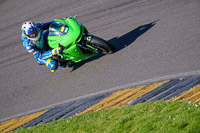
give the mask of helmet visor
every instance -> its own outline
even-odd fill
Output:
[[[36,29],[34,31],[26,36],[30,37],[28,38],[36,38],[38,33]]]

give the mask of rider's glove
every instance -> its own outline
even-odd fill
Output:
[[[56,48],[52,50],[52,54],[55,55],[61,54],[62,50],[62,49],[63,48],[59,47],[57,48]]]

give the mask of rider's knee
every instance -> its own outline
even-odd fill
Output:
[[[58,62],[50,58],[49,58],[46,63],[46,66],[50,68],[52,70],[56,70],[58,67]]]

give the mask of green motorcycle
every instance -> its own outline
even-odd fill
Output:
[[[50,25],[49,29],[48,42],[49,47],[52,49],[60,47],[62,48],[62,54],[57,55],[52,57],[53,59],[58,61],[60,62],[64,62],[68,63],[69,62],[73,64],[87,59],[91,57],[95,56],[99,53],[107,54],[111,54],[115,52],[115,49],[113,45],[107,41],[104,40],[100,38],[90,34],[89,33],[85,26],[77,22],[75,19],[77,16],[76,14],[74,17],[70,17],[62,19],[63,20],[55,19],[54,22]]]

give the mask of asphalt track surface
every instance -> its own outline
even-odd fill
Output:
[[[106,91],[112,88],[168,75],[180,75],[184,73],[193,74],[199,74],[200,58],[200,14],[200,1],[198,0],[100,0],[95,1],[91,0],[78,1],[72,0],[43,0],[39,1],[23,0],[1,0],[0,3],[0,88],[0,119],[5,119],[22,113],[52,105],[89,94]],[[44,66],[38,65],[32,55],[27,53],[22,44],[20,39],[21,25],[24,21],[30,20],[34,22],[42,22],[51,21],[56,18],[60,19],[75,14],[79,14],[77,20],[85,25],[91,33],[101,37],[107,40],[115,45],[117,51],[114,55],[99,56],[88,60],[78,64],[74,68],[58,69],[55,73],[51,73],[49,69]]]

